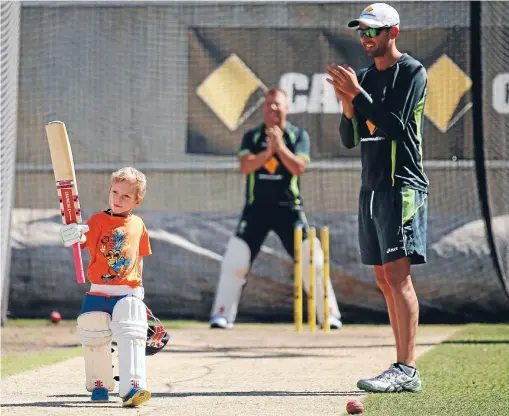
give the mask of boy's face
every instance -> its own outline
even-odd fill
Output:
[[[110,188],[109,197],[109,205],[111,209],[113,214],[121,214],[129,212],[141,203],[141,199],[137,199],[137,190],[134,184],[127,181],[113,181]]]

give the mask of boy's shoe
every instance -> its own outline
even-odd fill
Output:
[[[95,388],[92,392],[91,399],[94,402],[102,403],[103,402],[108,402],[109,400],[109,393],[107,389],[102,387],[97,387],[99,388]]]
[[[401,392],[405,391],[410,392],[419,392],[422,387],[420,374],[416,369],[413,376],[409,376],[396,365],[394,363],[390,368],[381,373],[379,376],[369,379],[362,379],[357,382],[357,388],[370,392],[378,393],[391,392]]]
[[[228,322],[224,316],[219,315],[215,315],[210,321],[210,328],[215,329],[219,328],[220,329],[231,329],[233,328],[233,324]]]
[[[141,388],[133,388],[123,399],[122,407],[136,407],[148,401],[151,397],[151,393],[147,389]]]

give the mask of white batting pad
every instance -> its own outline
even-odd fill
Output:
[[[221,315],[225,317],[232,324],[235,320],[243,286],[245,283],[245,279],[250,267],[250,249],[246,242],[236,236],[232,236],[229,241],[221,266],[220,274],[211,316]]]
[[[314,246],[314,258],[316,270],[315,272],[316,278],[315,288],[316,288],[316,299],[317,320],[319,324],[323,324],[324,311],[323,298],[323,274],[324,258],[323,253],[319,239],[315,237]],[[305,239],[302,244],[302,262],[303,266],[302,270],[303,286],[306,293],[309,289],[309,270],[308,266],[309,262],[309,239]],[[328,286],[328,296],[329,314],[338,318],[338,320],[341,316],[339,308],[332,284],[329,279]]]
[[[113,374],[111,348],[112,333],[111,328],[111,318],[109,314],[104,312],[88,312],[78,316],[77,321],[77,331],[84,351],[86,382],[86,387],[88,391],[92,391],[98,387],[103,387],[110,391],[114,390],[115,384]]]
[[[112,325],[113,335],[117,343],[118,349],[119,375],[119,397],[125,397],[133,387],[146,388],[146,363],[145,350],[148,327],[146,305],[139,299],[132,296],[128,296],[118,301],[113,310],[112,321]]]

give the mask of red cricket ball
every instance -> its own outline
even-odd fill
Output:
[[[56,311],[52,311],[50,315],[50,319],[52,323],[56,324],[60,322],[62,318],[60,313]]]
[[[364,407],[362,403],[359,401],[354,399],[347,402],[346,409],[349,415],[350,414],[360,414],[364,412]]]

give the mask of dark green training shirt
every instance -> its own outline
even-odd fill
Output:
[[[385,190],[391,187],[406,187],[427,192],[429,182],[424,172],[422,151],[423,119],[427,88],[427,77],[426,70],[419,61],[406,54],[388,69],[381,71],[377,70],[374,64],[359,71],[358,76],[359,82],[365,93],[358,94],[353,100],[355,116],[350,120],[343,116],[340,125],[340,136],[345,146],[350,149],[361,142],[362,178],[361,190]]]
[[[275,156],[259,169],[247,175],[246,186],[246,204],[251,204],[255,202],[259,204],[287,206],[302,205],[302,200],[300,196],[300,180],[298,176],[292,175],[276,154]],[[305,129],[299,128],[287,122],[284,131],[283,139],[286,145],[291,152],[303,158],[308,162],[310,159],[310,140],[308,132]],[[241,146],[238,156],[243,156],[247,154],[257,154],[266,150],[267,146],[267,138],[265,134],[265,125],[263,124],[246,132],[243,137]]]

